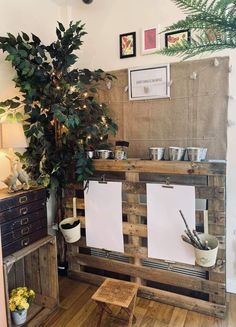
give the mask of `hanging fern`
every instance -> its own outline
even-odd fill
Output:
[[[176,5],[187,14],[186,18],[175,23],[167,27],[164,32],[178,30],[184,30],[189,29],[194,33],[190,43],[185,40],[177,44],[161,50],[158,53],[171,56],[175,56],[177,55],[182,56],[186,59],[205,52],[213,52],[225,49],[232,49],[236,48],[236,0],[211,0],[213,1],[205,0],[172,0]]]

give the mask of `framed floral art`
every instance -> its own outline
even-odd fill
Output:
[[[136,32],[132,32],[130,33],[121,34],[120,37],[120,57],[121,59],[125,58],[134,57],[136,56]]]
[[[165,33],[165,46],[169,48],[170,47],[177,44],[183,42],[181,41],[185,40],[189,42],[190,42],[191,36],[190,30],[189,29],[185,30],[180,30],[172,32]]]

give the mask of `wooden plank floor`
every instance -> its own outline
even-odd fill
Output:
[[[229,294],[229,308],[226,319],[224,320],[200,314],[168,305],[166,305],[141,298],[137,298],[135,310],[135,315],[137,319],[136,323],[133,327],[236,327],[236,295]],[[64,278],[60,278],[60,306],[55,312],[54,311],[43,325],[43,327],[96,327],[97,309],[95,302],[90,299],[92,295],[98,287],[93,286],[63,277]],[[102,327],[120,327],[126,326],[124,322],[113,321],[106,315],[104,315]],[[118,313],[117,308],[113,309]]]

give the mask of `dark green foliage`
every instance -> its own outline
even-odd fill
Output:
[[[224,49],[234,49],[236,46],[236,0],[230,0],[174,0],[172,1],[188,15],[185,19],[181,20],[166,28],[167,31],[186,29],[191,29],[195,36],[193,36],[190,43],[185,41],[180,44],[177,44],[168,48],[162,49],[159,53],[166,55],[171,55],[173,56],[177,55],[184,56],[184,60],[204,52],[213,52]]]
[[[6,113],[9,119],[22,119],[21,115],[17,110],[20,105],[24,105],[24,111],[26,116],[24,128],[26,136],[31,140],[23,158],[27,161],[27,166],[32,178],[47,186],[64,187],[74,162],[77,180],[81,181],[86,179],[93,174],[92,161],[85,156],[85,150],[89,147],[96,147],[107,138],[107,134],[116,132],[117,126],[109,116],[108,109],[105,104],[99,104],[96,98],[97,87],[99,83],[113,78],[111,74],[106,74],[101,70],[91,71],[87,69],[77,69],[73,67],[78,58],[74,52],[79,49],[82,44],[81,37],[85,34],[84,25],[80,22],[70,23],[68,30],[60,22],[56,30],[57,40],[46,47],[36,35],[28,35],[23,32],[16,37],[9,33],[7,37],[0,37],[0,49],[7,53],[6,60],[11,62],[17,73],[14,79],[22,94],[21,102],[18,97],[0,103],[0,115]]]

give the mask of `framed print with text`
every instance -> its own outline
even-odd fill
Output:
[[[157,65],[149,67],[144,67],[130,68],[128,69],[129,91],[129,100],[140,100],[160,98],[170,98],[170,64],[163,64],[161,65]]]

